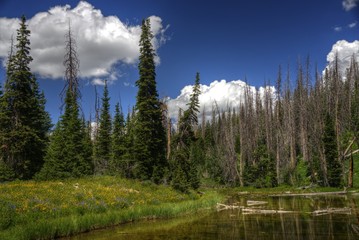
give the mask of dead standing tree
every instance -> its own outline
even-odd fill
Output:
[[[79,72],[79,61],[77,53],[76,44],[76,42],[74,38],[72,33],[70,23],[69,26],[67,34],[65,35],[66,39],[66,48],[65,46],[66,53],[64,57],[64,61],[63,63],[65,67],[65,85],[61,93],[61,95],[62,99],[63,99],[67,90],[68,89],[74,96],[76,100],[80,98],[81,98],[81,94],[79,90],[79,80],[78,76]]]

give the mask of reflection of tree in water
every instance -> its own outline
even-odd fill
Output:
[[[356,202],[354,198],[351,198],[351,207],[354,211],[355,212],[356,220],[357,223],[352,223],[351,226],[354,233],[358,236],[359,236],[359,213]]]

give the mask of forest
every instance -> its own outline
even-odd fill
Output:
[[[200,111],[200,73],[195,74],[192,94],[186,109],[180,109],[176,123],[168,117],[166,101],[159,98],[156,86],[155,53],[151,41],[153,37],[149,20],[143,20],[140,40],[139,77],[135,84],[138,88],[136,104],[125,117],[120,102],[116,104],[114,114],[110,112],[109,86],[105,85],[96,116],[96,128],[92,127],[91,122],[81,114],[81,98],[78,57],[76,50],[76,41],[69,26],[64,43],[64,88],[61,94],[63,101],[63,114],[54,126],[45,108],[46,98],[29,66],[32,60],[30,53],[30,34],[24,15],[17,31],[16,41],[12,42],[6,66],[6,79],[0,91],[0,182],[31,179],[44,180],[75,178],[92,175],[112,175],[169,185],[182,192],[198,189],[203,181],[210,181],[227,186],[252,186],[260,188],[274,187],[283,184],[297,186],[317,185],[334,187],[353,186],[353,162],[359,151],[359,66],[354,55],[349,66],[343,75],[337,57],[334,66],[327,68],[322,75],[317,68],[313,68],[309,57],[297,63],[295,76],[291,76],[290,67],[279,66],[274,88],[266,87],[264,95],[247,87],[242,105],[221,110],[213,102],[212,117],[208,120]]]

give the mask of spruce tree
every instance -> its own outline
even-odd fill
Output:
[[[135,170],[136,162],[134,158],[134,152],[135,126],[135,109],[132,109],[132,112],[130,111],[129,110],[126,119],[125,130],[124,143],[126,151],[125,152],[123,156],[122,167],[123,167],[122,172],[123,172],[125,177],[130,178],[134,178],[135,176]]]
[[[44,166],[40,172],[38,177],[41,179],[62,179],[72,177],[79,177],[91,174],[93,170],[92,165],[92,160],[86,142],[88,142],[88,132],[79,116],[79,107],[75,99],[75,95],[68,89],[65,100],[65,111],[58,123],[52,135],[49,147],[45,158],[45,162]]]
[[[89,132],[79,114],[80,108],[78,103],[78,99],[80,94],[78,87],[78,69],[79,69],[76,51],[75,50],[75,43],[70,30],[67,36],[66,54],[64,63],[65,67],[66,82],[65,87],[66,93],[64,101],[64,105],[65,109],[58,122],[51,137],[49,146],[45,158],[45,163],[37,177],[41,179],[59,179],[71,177],[78,177],[91,174],[93,173],[93,164],[91,156],[91,151],[92,147],[88,145],[89,139]]]
[[[142,31],[140,41],[139,78],[136,82],[138,89],[136,107],[136,122],[134,134],[134,147],[135,149],[134,154],[136,165],[135,174],[137,178],[144,180],[151,180],[157,183],[161,180],[167,164],[166,159],[166,140],[165,131],[162,122],[162,117],[161,106],[156,87],[156,81],[155,64],[154,59],[155,55],[153,47],[151,43],[153,36],[150,29],[150,20],[147,19],[142,22]]]
[[[102,100],[102,105],[98,129],[98,135],[96,136],[95,145],[96,150],[95,153],[95,174],[104,174],[108,170],[109,166],[110,159],[111,153],[111,136],[112,126],[110,112],[109,96],[108,87],[106,81],[104,89]]]
[[[172,158],[173,163],[172,170],[173,170],[172,177],[172,187],[185,193],[189,188],[198,189],[200,182],[198,171],[198,158],[199,154],[196,147],[196,143],[197,139],[195,135],[194,128],[198,123],[199,104],[200,86],[199,79],[200,81],[199,73],[197,73],[195,83],[193,87],[192,93],[190,97],[190,102],[187,104],[188,108],[183,114],[183,116],[179,119],[178,128],[178,132],[173,141],[175,145],[174,149],[174,153]]]
[[[323,141],[325,158],[326,159],[327,167],[328,182],[329,186],[334,187],[339,187],[341,183],[341,165],[339,161],[338,156],[336,141],[336,135],[335,131],[334,122],[332,118],[329,113],[327,113],[324,120],[324,131],[322,141]]]
[[[113,121],[112,143],[111,166],[111,172],[125,176],[126,165],[125,161],[124,156],[126,152],[125,139],[125,123],[124,116],[121,108],[118,102],[115,107],[115,115]]]
[[[0,110],[0,157],[7,168],[12,170],[16,178],[25,179],[31,178],[42,166],[48,139],[48,132],[51,126],[51,121],[49,115],[45,110],[45,98],[43,93],[40,93],[38,83],[31,71],[29,65],[32,60],[30,53],[30,42],[29,40],[30,32],[27,28],[26,22],[26,18],[22,16],[19,29],[17,31],[17,42],[15,46],[15,53],[12,46],[10,53],[7,66],[7,77],[3,96],[1,97]]]

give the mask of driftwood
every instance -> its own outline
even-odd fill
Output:
[[[325,192],[307,193],[288,193],[280,194],[268,195],[271,197],[278,197],[301,196],[314,196],[331,195],[343,195],[347,194],[347,191],[339,191],[335,192]]]
[[[250,214],[278,214],[293,213],[297,213],[296,211],[292,211],[278,210],[269,210],[261,209],[247,208],[243,208],[242,211],[242,213],[247,215]]]
[[[263,201],[259,201],[247,200],[247,206],[254,206],[267,204],[269,202]]]
[[[229,205],[218,203],[217,204],[217,210],[219,211],[226,210],[235,209],[239,209],[242,207],[235,205]]]
[[[233,210],[236,209],[242,212],[243,215],[256,214],[286,214],[299,213],[303,213],[300,211],[276,210],[272,209],[264,209],[258,208],[255,206],[267,204],[267,202],[263,201],[254,201],[248,200],[246,205],[250,206],[248,203],[253,204],[252,207],[247,207],[235,205],[228,205],[220,203],[217,203],[217,211],[229,210]],[[348,215],[352,214],[352,209],[350,208],[329,208],[327,209],[321,209],[315,210],[312,212],[306,212],[307,214],[311,214],[314,216],[318,216],[330,214],[348,214]]]

